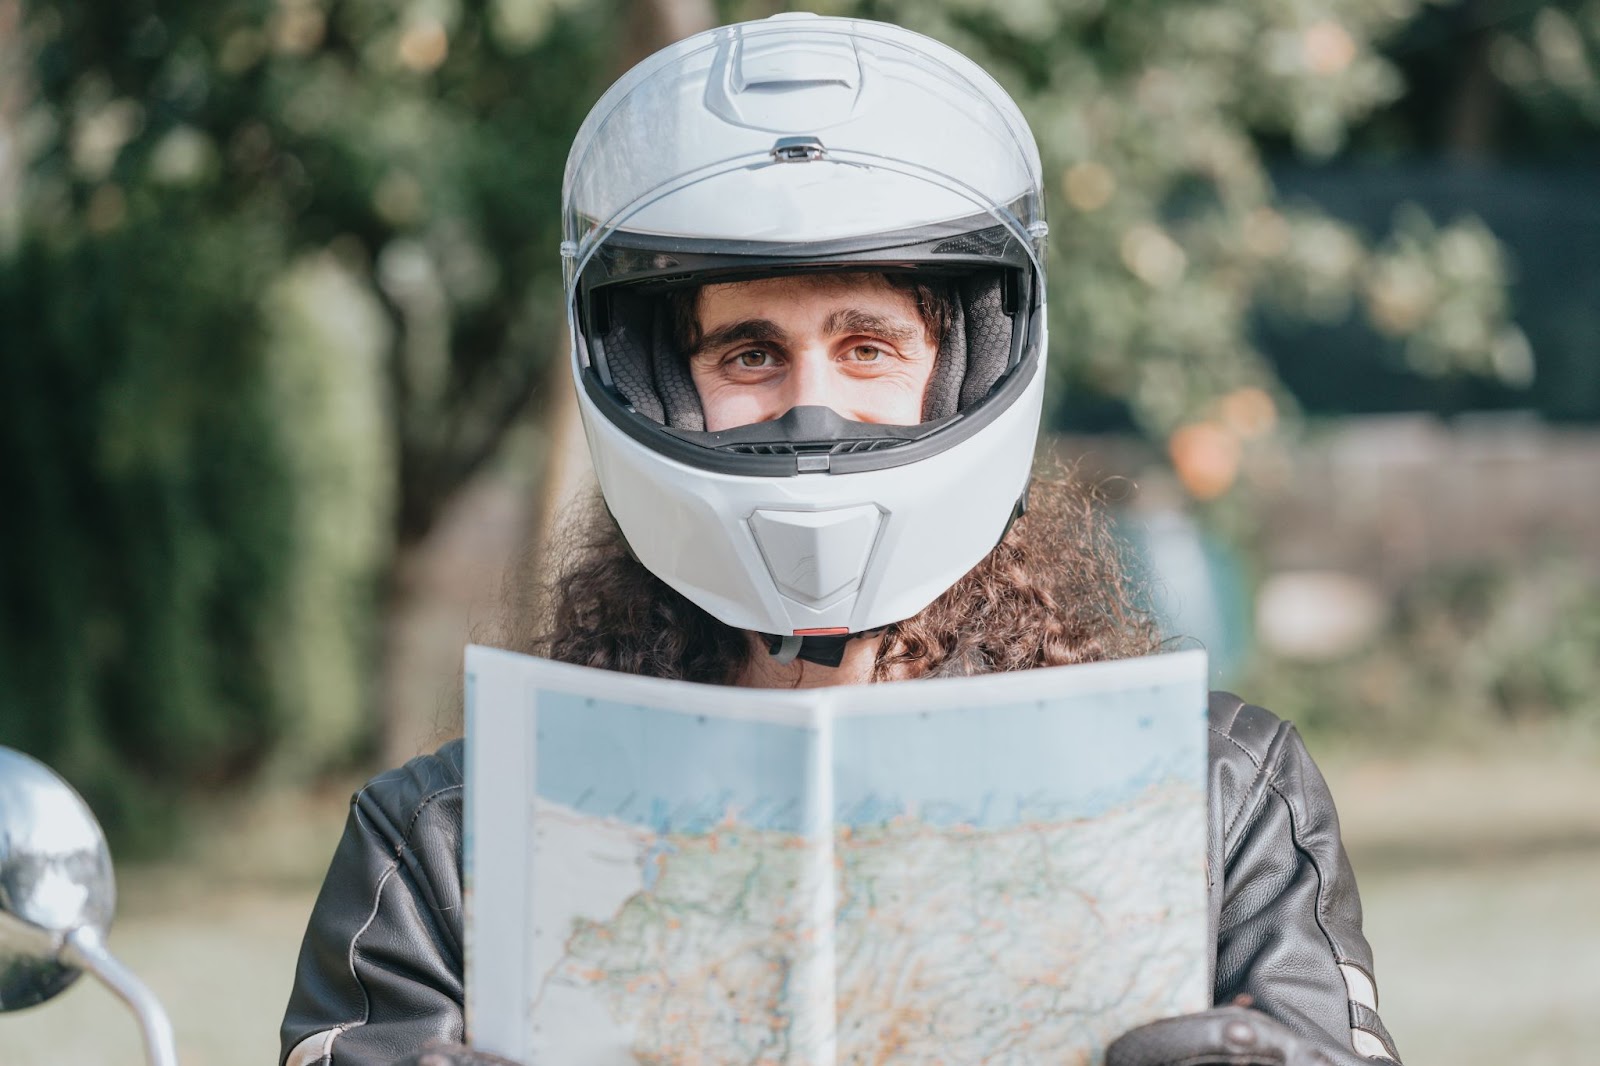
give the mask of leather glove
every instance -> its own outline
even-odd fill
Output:
[[[464,1045],[435,1043],[425,1047],[418,1053],[395,1062],[392,1066],[519,1066],[515,1062],[486,1052],[478,1051]]]
[[[1263,1012],[1236,1005],[1153,1022],[1132,1030],[1112,1042],[1106,1051],[1105,1066],[1373,1066],[1373,1061],[1325,1042],[1312,1042]]]

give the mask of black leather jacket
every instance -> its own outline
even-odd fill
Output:
[[[1292,725],[1227,693],[1214,693],[1210,705],[1209,772],[1209,876],[1211,924],[1215,932],[1214,997],[1219,1005],[1248,994],[1256,1007],[1307,1037],[1379,1060],[1398,1062],[1398,1055],[1378,1015],[1371,952],[1361,930],[1361,905],[1328,788]],[[431,1041],[463,1039],[462,818],[462,743],[457,741],[370,781],[354,798],[350,818],[309,923],[281,1035],[281,1061],[298,1066],[387,1066]]]

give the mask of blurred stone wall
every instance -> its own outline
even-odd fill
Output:
[[[1430,416],[1403,415],[1349,419],[1299,445],[1260,502],[1262,564],[1271,570],[1319,567],[1362,575],[1387,584],[1403,582],[1436,567],[1514,559],[1536,552],[1559,552],[1600,565],[1600,430],[1553,426],[1525,417],[1480,415],[1445,423]]]
[[[1528,629],[1566,625],[1553,611],[1566,610],[1547,586],[1570,578],[1589,588],[1600,584],[1600,429],[1548,424],[1526,414],[1475,414],[1446,421],[1431,415],[1349,416],[1315,425],[1289,444],[1256,449],[1242,464],[1243,491],[1209,505],[1211,521],[1190,521],[1193,508],[1154,446],[1127,436],[1055,437],[1046,445],[1087,479],[1103,481],[1137,542],[1150,542],[1149,533],[1187,529],[1196,551],[1163,552],[1144,544],[1159,589],[1179,590],[1180,608],[1167,621],[1173,634],[1197,638],[1232,668],[1257,651],[1289,662],[1334,663],[1373,646],[1395,619],[1396,607],[1451,575],[1490,574],[1502,589],[1529,587],[1543,612]],[[1162,559],[1233,560],[1197,582],[1194,575],[1162,572]]]
[[[1244,525],[1255,565],[1265,572],[1301,568],[1335,569],[1386,583],[1404,581],[1439,566],[1513,559],[1537,551],[1559,552],[1600,564],[1600,429],[1550,424],[1522,414],[1461,416],[1448,422],[1430,415],[1349,416],[1313,429],[1278,454],[1257,456],[1247,472]],[[1044,446],[1091,480],[1111,479],[1112,495],[1124,495],[1136,511],[1183,505],[1181,496],[1154,446],[1131,437],[1057,435]]]

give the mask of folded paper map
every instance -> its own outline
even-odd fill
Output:
[[[896,1063],[1098,1063],[1109,1040],[1139,1023],[1209,1005],[1205,872],[1205,656],[1199,652],[980,677],[792,691],[707,686],[634,677],[474,647],[467,651],[466,977],[469,1040],[532,1066]]]

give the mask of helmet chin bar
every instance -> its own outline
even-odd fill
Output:
[[[854,639],[881,635],[887,627],[880,627],[860,632],[795,633],[789,635],[761,634],[774,661],[785,666],[797,659],[831,668],[840,667],[846,645]],[[996,542],[996,546],[1005,539],[1019,518],[1026,514],[1032,482],[1030,478]]]

